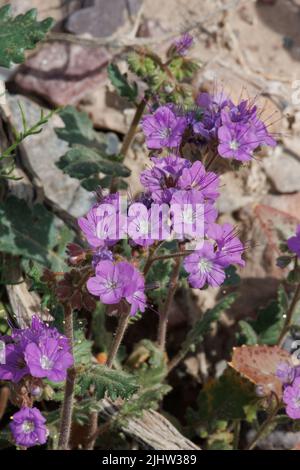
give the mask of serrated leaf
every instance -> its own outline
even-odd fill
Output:
[[[37,43],[43,39],[48,31],[53,25],[53,18],[48,18],[40,22],[36,20],[37,15],[37,11],[34,9],[28,11],[24,14],[19,15],[15,17],[12,16],[12,10],[10,5],[5,5],[0,10],[0,65],[6,67],[10,67],[11,63],[20,63],[25,60],[24,51],[27,50],[34,49]]]
[[[126,364],[137,377],[138,383],[144,388],[148,388],[153,386],[158,383],[162,382],[167,372],[166,360],[163,352],[152,342],[150,340],[144,339],[137,344],[128,359]]]
[[[99,173],[103,173],[110,176],[127,177],[130,175],[130,171],[126,166],[116,162],[108,160],[102,156],[96,151],[87,147],[79,145],[69,150],[57,163],[57,166],[65,173],[74,178],[85,181],[94,175]]]
[[[108,67],[108,75],[111,82],[118,92],[120,96],[127,98],[130,102],[135,102],[138,95],[138,88],[135,82],[131,85],[128,81],[126,75],[122,74],[116,64],[111,63]]]
[[[78,377],[78,382],[82,394],[90,390],[91,386],[94,390],[95,396],[97,400],[104,398],[105,395],[109,396],[112,400],[116,400],[119,397],[124,399],[128,398],[138,390],[138,386],[135,377],[124,372],[110,369],[105,366],[95,365],[88,369]]]
[[[45,266],[52,267],[56,270],[60,270],[64,265],[63,259],[53,248],[58,245],[59,234],[54,225],[54,217],[44,206],[37,204],[30,208],[25,201],[13,196],[9,196],[0,208],[0,229],[1,251],[33,260]]]

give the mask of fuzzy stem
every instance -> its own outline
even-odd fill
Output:
[[[176,257],[174,266],[170,281],[169,289],[165,303],[164,303],[160,312],[158,331],[158,336],[157,341],[160,349],[163,351],[165,350],[166,337],[169,311],[170,307],[176,291],[178,282],[181,262],[181,257]]]
[[[62,407],[60,427],[58,446],[58,450],[68,450],[71,431],[72,422],[72,418],[74,399],[74,389],[76,373],[74,366],[73,368],[68,369],[65,387],[64,397]],[[72,310],[70,306],[65,306],[65,335],[69,340],[71,351],[73,350],[73,321]]]
[[[254,448],[257,444],[259,440],[262,436],[275,417],[281,406],[280,404],[273,409],[267,418],[259,428],[256,434],[253,439],[250,443],[245,450],[253,450]]]
[[[127,308],[125,312],[121,313],[118,324],[114,339],[113,339],[110,350],[108,356],[106,364],[107,367],[110,368],[112,367],[114,361],[127,328],[129,319],[129,309]]]
[[[98,431],[98,413],[97,411],[90,413],[90,417],[88,429],[86,442],[85,449],[88,450],[93,450],[94,448],[95,443],[98,436],[97,429]]]
[[[186,348],[181,350],[171,359],[171,360],[168,365],[168,374],[183,360],[188,353],[190,349],[191,348]]]
[[[125,158],[134,138],[136,132],[137,126],[138,126],[144,112],[148,100],[145,96],[138,105],[134,116],[129,129],[123,141],[122,146],[120,150],[120,154]],[[116,192],[118,183],[118,178],[113,176],[111,182],[110,189],[110,193]]]
[[[285,337],[290,327],[293,318],[294,312],[298,302],[300,299],[300,283],[299,283],[294,293],[293,298],[287,312],[285,322],[279,338],[278,341],[278,345],[281,347],[285,339]]]

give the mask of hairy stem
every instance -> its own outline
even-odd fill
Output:
[[[65,387],[64,397],[62,407],[60,426],[59,438],[58,445],[58,449],[63,450],[68,450],[72,424],[72,418],[74,399],[74,389],[76,373],[74,366],[73,368],[68,369]],[[69,339],[71,351],[73,350],[73,320],[72,311],[71,307],[67,305],[65,308],[65,336]]]
[[[281,406],[280,404],[273,409],[267,418],[259,428],[256,434],[253,439],[250,443],[245,450],[253,450],[254,448],[257,444],[259,440],[263,435],[268,427],[272,422],[275,417]]]
[[[129,309],[127,308],[125,312],[121,313],[118,324],[116,332],[113,340],[111,346],[108,356],[106,364],[107,367],[110,368],[112,367],[114,361],[127,328],[129,319]]]
[[[134,138],[136,132],[137,126],[138,126],[144,112],[148,100],[145,96],[138,105],[134,116],[129,129],[125,137],[120,150],[120,154],[125,158]],[[117,190],[118,181],[117,177],[113,176],[111,181],[110,190],[111,194]]]
[[[160,349],[163,351],[165,350],[166,337],[169,311],[170,307],[176,291],[178,282],[181,262],[181,257],[176,257],[174,266],[173,271],[171,276],[169,288],[166,300],[163,305],[160,312],[158,331],[158,336],[157,341]]]
[[[284,342],[286,335],[289,330],[297,304],[300,299],[300,282],[297,286],[295,291],[290,305],[287,312],[284,325],[281,332],[280,336],[278,340],[278,345],[281,346]]]

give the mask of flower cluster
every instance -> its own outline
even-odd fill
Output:
[[[34,316],[30,328],[20,329],[14,329],[11,335],[0,338],[5,344],[5,363],[0,365],[0,379],[12,382],[13,386],[25,390],[20,404],[21,410],[13,416],[11,427],[17,445],[28,447],[45,442],[46,434],[45,420],[37,409],[32,408],[33,401],[42,395],[43,385],[42,379],[48,379],[53,382],[60,382],[66,379],[67,371],[73,364],[73,359],[68,340],[65,336],[60,334],[56,328],[50,327]]]
[[[243,100],[237,104],[223,94],[211,95],[207,93],[201,93],[197,98],[194,111],[183,113],[181,109],[177,109],[172,103],[157,108],[153,114],[146,115],[143,119],[142,126],[148,148],[153,149],[178,149],[182,142],[186,131],[192,129],[193,133],[204,141],[216,146],[219,155],[224,158],[242,161],[247,161],[253,158],[254,151],[263,145],[274,147],[276,142],[268,131],[267,127],[261,119],[258,108],[248,100]]]
[[[287,363],[283,362],[278,365],[276,373],[277,376],[281,381],[283,385],[283,400],[286,406],[286,411],[287,415],[293,419],[300,419],[300,367],[298,366],[294,367]]]

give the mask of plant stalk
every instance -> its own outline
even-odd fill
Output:
[[[285,338],[286,335],[290,327],[297,304],[300,299],[300,283],[299,283],[294,293],[293,298],[287,312],[284,325],[279,338],[278,341],[278,345],[281,346],[283,345]]]
[[[74,400],[74,388],[75,384],[76,372],[74,366],[73,368],[68,369],[65,387],[64,397],[62,407],[60,427],[58,446],[58,450],[68,450],[72,424],[72,419]],[[69,340],[70,344],[71,352],[73,351],[73,321],[72,310],[70,306],[66,304],[65,309],[65,335]]]

